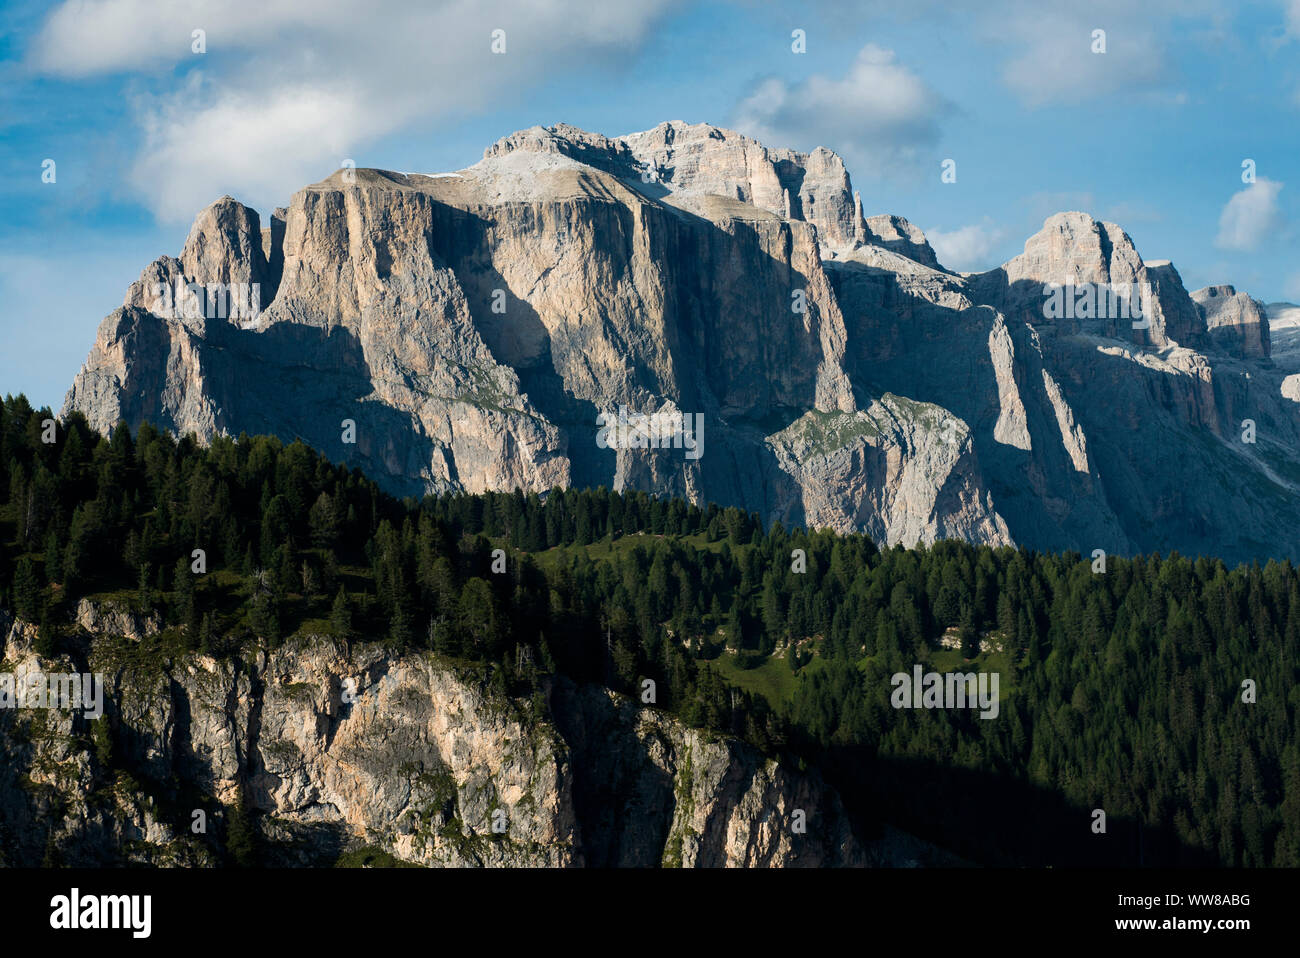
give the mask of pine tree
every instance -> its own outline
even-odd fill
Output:
[[[258,587],[255,592],[249,615],[249,625],[258,637],[273,642],[280,638],[280,628],[278,604],[274,596],[268,589]]]
[[[45,608],[41,613],[36,640],[34,646],[37,655],[44,659],[52,659],[57,651],[57,635],[53,624],[50,618],[48,608]]]
[[[46,576],[51,583],[59,583],[64,581],[62,538],[55,529],[51,529],[48,533],[45,540],[45,566]]]
[[[19,617],[29,622],[34,622],[40,617],[42,585],[37,574],[35,565],[30,558],[25,556],[18,560],[13,587],[15,610]]]
[[[137,591],[137,598],[138,608],[141,613],[147,615],[153,611],[154,598],[152,589],[150,584],[151,566],[149,562],[143,562],[139,568]]]
[[[258,843],[256,827],[241,794],[236,805],[227,810],[226,852],[235,866],[242,868],[251,868],[256,866],[258,861]]]
[[[216,649],[216,642],[215,627],[211,612],[203,615],[199,631],[198,644],[200,652],[207,655],[213,655]]]
[[[188,558],[182,557],[177,560],[174,572],[174,613],[177,619],[185,624],[192,637],[197,630],[198,622],[197,606],[195,599],[195,585]]]
[[[389,625],[389,642],[398,649],[405,649],[410,643],[412,634],[409,615],[404,601],[399,601],[394,604]]]
[[[341,584],[338,593],[333,603],[330,620],[332,629],[335,635],[343,639],[351,637],[351,612],[346,593]]]

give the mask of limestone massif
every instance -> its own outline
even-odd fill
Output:
[[[739,506],[780,521],[869,533],[881,543],[910,545],[947,537],[1048,549],[1206,553],[1232,561],[1300,554],[1300,364],[1270,336],[1270,318],[1284,312],[1225,286],[1188,293],[1172,263],[1143,259],[1121,227],[1078,212],[1058,213],[1003,267],[975,275],[945,269],[918,228],[855,193],[843,162],[833,152],[773,149],[731,131],[676,122],[615,139],[563,125],[519,131],[488,148],[479,164],[448,174],[344,170],[300,191],[268,220],[227,196],[200,213],[180,255],[151,263],[103,325],[65,403],[102,429],[148,421],[182,434],[265,433],[304,440],[402,494],[604,484]],[[597,442],[598,413],[699,413],[704,429],[698,459],[677,448],[612,448]],[[1145,298],[1141,323],[1103,308],[1047,316],[1046,284],[1131,290]],[[223,309],[208,284],[258,285],[260,311],[253,317]]]

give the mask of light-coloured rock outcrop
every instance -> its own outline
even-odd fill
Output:
[[[1176,270],[1166,261],[1144,262],[1129,236],[1116,224],[1097,221],[1084,212],[1062,212],[1049,217],[1040,231],[1026,241],[1024,252],[996,271],[1012,294],[1003,302],[1014,303],[1016,317],[1035,324],[1053,323],[1062,329],[1128,339],[1159,349],[1175,343],[1194,347],[1204,339],[1205,321],[1190,299]],[[1064,287],[1077,301],[1090,301],[1091,315],[1049,317],[1046,310],[1048,284]]]
[[[868,409],[854,413],[809,413],[768,439],[783,470],[790,474],[803,494],[797,508],[778,509],[779,518],[801,513],[811,525],[840,532],[865,531],[878,541],[914,546],[946,537],[1011,545],[1010,532],[986,492],[967,426],[940,407],[887,394]]]
[[[1032,450],[1032,440],[1028,430],[1027,415],[1016,378],[1016,368],[1013,342],[1004,321],[999,317],[989,334],[989,351],[997,386],[999,411],[992,435],[997,442],[1028,451]]]
[[[884,214],[864,218],[865,230],[864,241],[899,253],[924,265],[937,269],[941,267],[933,250],[922,231],[902,217],[896,215]]]
[[[840,798],[814,774],[797,774],[779,762],[762,758],[737,741],[687,728],[656,710],[640,707],[595,685],[576,688],[564,681],[560,697],[565,704],[555,717],[572,749],[576,806],[583,810],[585,859],[590,866],[630,865],[676,867],[829,867],[904,864],[910,856],[888,838],[864,842],[855,836]],[[611,805],[609,795],[631,795],[632,801]]]
[[[146,616],[112,602],[98,602],[83,597],[78,603],[75,615],[77,624],[89,633],[116,635],[138,641],[157,634],[161,627],[161,618],[156,612]]]
[[[741,134],[703,124],[672,122],[620,139],[649,174],[650,180],[676,193],[721,196],[747,203],[785,218],[815,224],[822,239],[833,245],[851,244],[855,236],[854,203],[848,172],[839,156],[821,147],[807,154],[785,149],[771,149]]]
[[[1228,284],[1203,288],[1190,294],[1204,318],[1210,343],[1222,351],[1241,357],[1266,358],[1270,353],[1269,320],[1261,304]]]

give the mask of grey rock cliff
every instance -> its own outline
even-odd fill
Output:
[[[1204,318],[1209,341],[1223,351],[1239,357],[1266,358],[1270,355],[1269,319],[1262,305],[1229,285],[1205,287],[1190,294]]]

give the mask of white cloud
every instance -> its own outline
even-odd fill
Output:
[[[925,234],[935,252],[939,262],[950,269],[964,272],[988,270],[1002,262],[999,253],[1008,236],[1006,229],[994,226],[987,216],[982,223],[969,225],[949,231],[934,229],[926,230]]]
[[[134,103],[143,141],[131,178],[142,199],[161,219],[183,221],[226,192],[262,210],[287,202],[293,191],[334,171],[346,157],[365,167],[364,146],[407,126],[460,115],[540,82],[560,63],[619,65],[675,0],[640,0],[592,6],[578,0],[447,0],[419,5],[390,0],[227,0],[175,0],[163,5],[140,0],[66,0],[46,21],[29,54],[29,64],[44,74],[73,77],[154,71],[172,86],[171,71],[189,69],[178,91],[139,97]],[[192,54],[190,34],[196,27],[206,30],[207,53]],[[492,30],[505,30],[506,53],[491,52]]]
[[[1281,215],[1277,198],[1284,184],[1261,177],[1254,183],[1234,195],[1223,208],[1220,218],[1218,235],[1215,242],[1219,248],[1242,251],[1250,251],[1256,249],[1281,226]]]
[[[305,86],[276,89],[259,98],[242,91],[225,92],[202,106],[194,106],[204,98],[201,81],[180,92],[141,109],[144,143],[130,176],[142,200],[164,221],[188,221],[203,207],[225,193],[237,193],[253,206],[285,205],[291,192],[339,167],[357,141],[386,132],[384,115],[368,112],[356,89]]]
[[[193,30],[204,29],[214,52],[266,42],[273,33],[299,22],[311,7],[293,2],[269,3],[264,0],[229,0],[219,3],[208,0],[170,0],[161,4],[153,0],[68,0],[52,12],[34,41],[28,61],[41,72],[69,77],[85,77],[103,73],[130,72],[163,67],[196,55],[191,50]],[[331,0],[322,0],[314,6],[329,17],[330,9],[343,6]]]
[[[915,170],[922,149],[938,142],[940,118],[953,107],[911,70],[900,64],[893,52],[868,43],[859,53],[846,75],[838,79],[818,74],[792,85],[777,76],[763,80],[737,107],[732,126],[772,147],[792,147],[807,151],[823,145],[845,156],[853,172],[876,176]]]
[[[1003,64],[1002,77],[1007,86],[1027,105],[1040,106],[1052,102],[1077,103],[1122,90],[1131,95],[1136,91],[1156,88],[1165,75],[1166,66],[1160,30],[1153,25],[1125,22],[1077,8],[1029,12],[1003,22],[1003,28],[1013,43],[1014,52]],[[1093,53],[1093,30],[1105,29],[1106,53]]]
[[[1191,51],[1214,59],[1222,56],[1225,45],[1239,42],[1234,22],[1240,13],[1226,0],[1103,0],[985,0],[977,4],[956,4],[949,0],[857,0],[853,4],[824,2],[837,16],[855,19],[878,31],[891,21],[912,29],[917,23],[937,24],[935,51],[940,58],[950,37],[975,38],[994,53],[1003,83],[1025,104],[1078,103],[1121,95],[1126,99],[1141,98],[1177,106],[1190,101],[1178,64]],[[1290,5],[1289,23],[1300,38],[1300,0],[1273,0],[1279,9]],[[1106,30],[1106,53],[1092,53],[1093,30]]]
[[[1179,28],[1209,25],[1198,34],[1206,44],[1222,30],[1224,11],[1219,0],[1148,0],[1138,5],[1126,0],[1099,0],[1083,5],[1075,0],[1008,0],[981,5],[975,30],[989,45],[1007,48],[1001,71],[1003,82],[1028,106],[1042,106],[1052,103],[1079,103],[1121,94],[1127,98],[1142,96],[1179,106],[1187,102],[1187,93],[1172,87],[1180,80],[1172,51]],[[1093,51],[1095,29],[1105,32],[1105,53]]]

